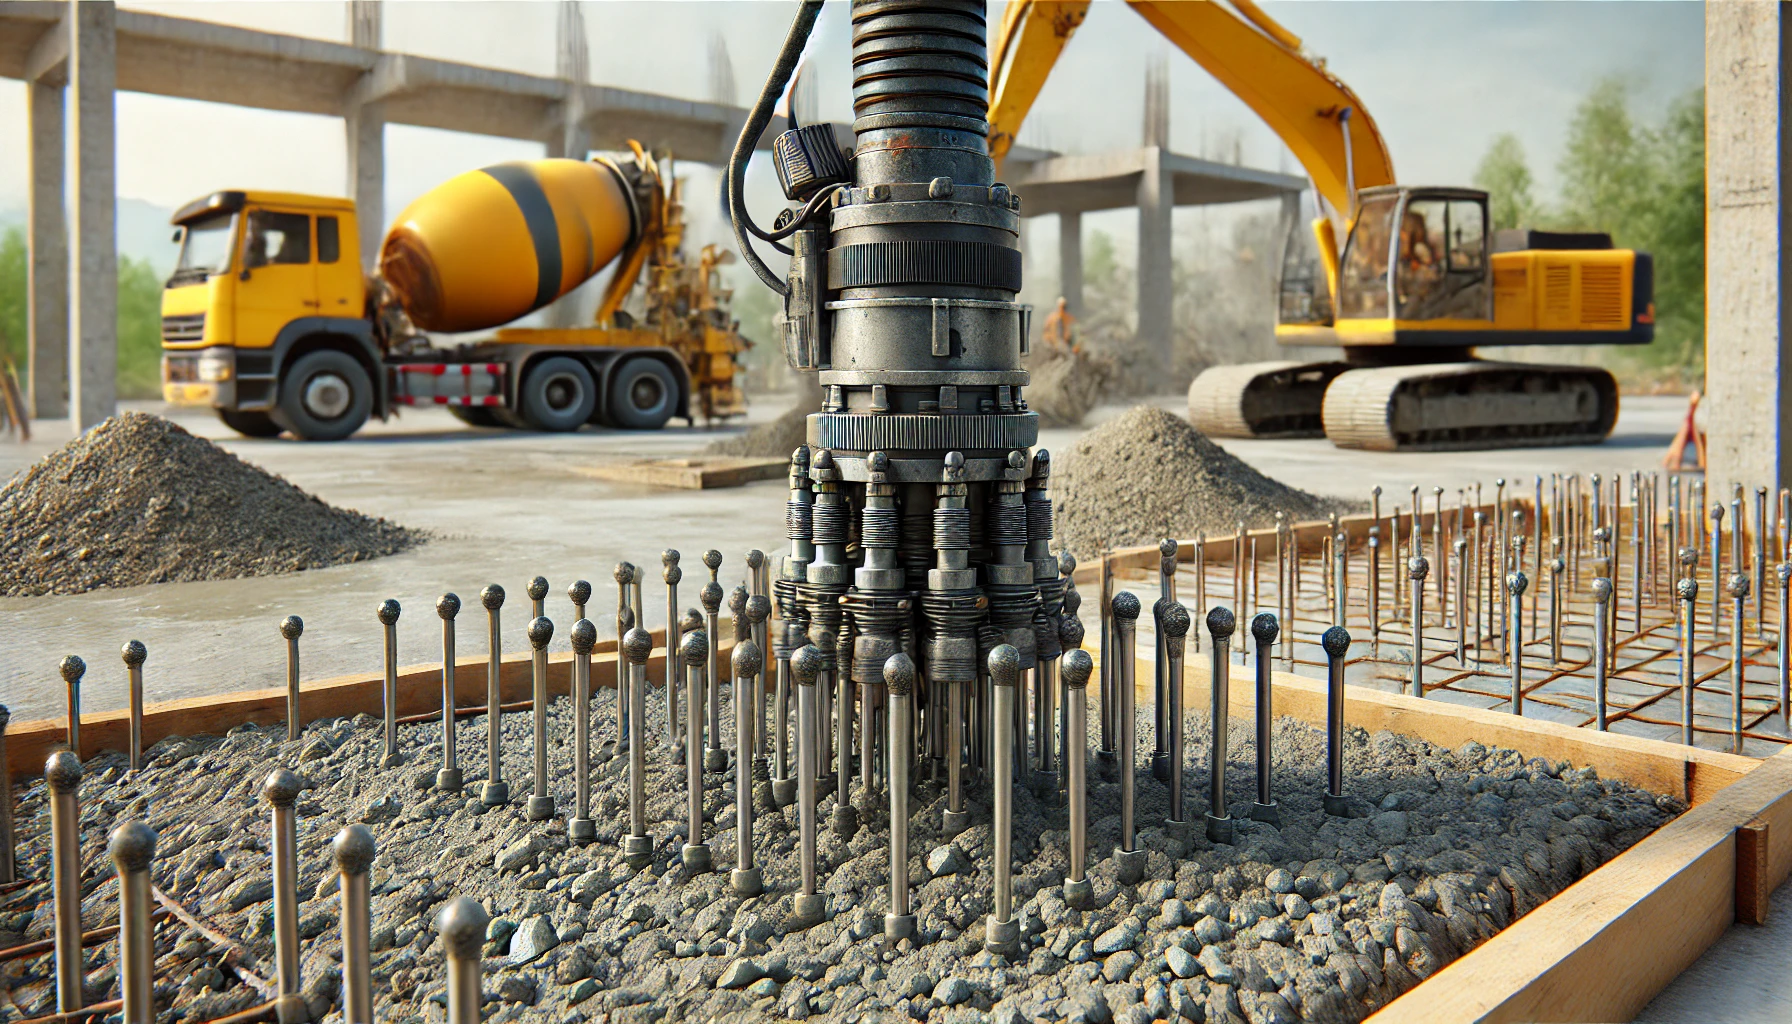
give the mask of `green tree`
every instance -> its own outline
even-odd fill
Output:
[[[1617,236],[1634,227],[1640,204],[1648,201],[1655,178],[1647,131],[1639,131],[1633,122],[1628,107],[1625,84],[1621,79],[1609,78],[1600,82],[1579,105],[1570,123],[1559,171],[1561,175],[1564,227],[1607,232]]]
[[[1473,180],[1475,185],[1489,193],[1489,213],[1494,230],[1515,228],[1532,224],[1537,220],[1538,209],[1533,193],[1533,179],[1528,167],[1522,145],[1512,133],[1496,135],[1477,168]]]
[[[6,230],[0,237],[0,354],[11,360],[23,376],[26,362],[26,269],[27,253],[24,233],[15,227]]]

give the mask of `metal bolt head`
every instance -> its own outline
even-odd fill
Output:
[[[618,609],[617,617],[619,630],[625,633],[635,626],[635,617],[632,608],[625,605]]]
[[[772,610],[771,600],[763,594],[753,594],[746,603],[745,611],[748,621],[753,624],[758,624],[767,620]]]
[[[1057,556],[1061,575],[1065,577],[1070,577],[1074,574],[1077,564],[1075,557],[1068,549],[1059,551]]]
[[[1416,581],[1426,579],[1430,567],[1428,561],[1424,556],[1414,556],[1408,560],[1408,572],[1409,578]]]
[[[1085,688],[1093,671],[1093,662],[1089,653],[1080,649],[1072,649],[1065,654],[1062,661],[1061,674],[1064,685],[1069,689],[1080,690]]]
[[[344,875],[361,875],[369,871],[377,853],[376,842],[370,829],[364,824],[357,823],[350,825],[339,832],[332,841],[332,852],[338,871]]]
[[[1160,540],[1158,547],[1159,547],[1160,556],[1165,559],[1174,559],[1178,552],[1178,545],[1175,539],[1166,537]]]
[[[1049,478],[1051,470],[1052,458],[1049,450],[1041,448],[1034,451],[1032,469],[1032,477],[1037,480],[1043,481]]]
[[[745,553],[744,558],[745,563],[750,570],[756,572],[764,565],[765,557],[764,553],[758,549],[750,549]]]
[[[1344,658],[1347,654],[1352,641],[1349,632],[1342,626],[1332,626],[1325,631],[1321,638],[1321,645],[1329,659],[1336,660]]]
[[[695,609],[687,608],[685,615],[681,620],[681,632],[688,632],[694,629],[701,629],[704,625],[703,614]]]
[[[381,602],[377,610],[377,615],[381,624],[385,626],[394,626],[400,618],[401,607],[398,601],[389,598]]]
[[[1082,597],[1079,591],[1069,587],[1065,592],[1063,598],[1062,611],[1065,616],[1073,617],[1077,614],[1082,602]]]
[[[907,696],[913,692],[917,674],[916,667],[907,654],[899,652],[886,659],[883,668],[883,679],[891,695]]]
[[[681,557],[680,552],[676,549],[667,548],[662,551],[661,556],[663,566],[668,568],[679,564]]]
[[[71,654],[64,657],[59,664],[59,671],[65,682],[72,684],[78,683],[84,675],[86,666],[83,659],[76,655]]]
[[[808,644],[793,652],[790,658],[790,666],[793,679],[798,685],[813,686],[822,668],[823,654],[812,644]]]
[[[745,585],[738,585],[729,595],[729,606],[731,613],[737,620],[744,618],[749,597],[749,592]]]
[[[624,635],[622,645],[624,657],[632,664],[645,665],[650,658],[653,645],[651,634],[638,627],[628,629]]]
[[[883,475],[889,471],[890,461],[887,453],[880,451],[872,451],[866,461],[868,471],[872,476],[873,482],[885,482]]]
[[[1018,450],[1014,450],[1009,452],[1006,460],[1008,469],[1017,471],[1025,469],[1027,460],[1023,452]]]
[[[593,590],[592,586],[588,581],[580,579],[576,581],[568,587],[567,594],[570,601],[576,606],[582,606],[589,602]]]
[[[1691,602],[1697,598],[1699,590],[1698,582],[1690,577],[1684,577],[1676,582],[1676,594],[1682,601]]]
[[[531,600],[544,600],[549,590],[549,584],[545,577],[538,575],[530,580],[526,589],[527,594]]]
[[[1132,592],[1122,591],[1114,596],[1111,602],[1111,615],[1123,621],[1135,621],[1140,613],[1140,601]]]
[[[705,664],[708,656],[708,641],[706,633],[700,629],[689,631],[681,641],[681,655],[688,666],[699,666]]]
[[[1780,562],[1776,568],[1776,576],[1784,589],[1792,580],[1792,562]]]
[[[1012,687],[1017,686],[1020,670],[1020,654],[1014,646],[1007,644],[999,644],[989,653],[987,665],[992,684],[997,686]]]
[[[1552,575],[1558,575],[1564,571],[1566,567],[1566,561],[1562,558],[1558,556],[1553,558],[1549,561],[1548,566]]]
[[[731,655],[732,668],[735,678],[750,679],[758,676],[763,667],[764,659],[758,645],[749,639],[736,644]]]
[[[1593,599],[1600,604],[1606,604],[1613,594],[1615,589],[1611,579],[1603,577],[1597,577],[1592,581],[1591,588]]]
[[[1190,616],[1186,608],[1178,602],[1171,601],[1162,610],[1160,617],[1161,628],[1168,640],[1179,641],[1185,638],[1190,628]]]
[[[503,605],[505,598],[505,592],[501,585],[493,583],[485,586],[481,592],[481,602],[488,611],[496,611]]]
[[[723,598],[723,592],[721,586],[713,579],[704,586],[699,595],[700,602],[707,614],[713,615],[718,612]]]
[[[711,572],[712,576],[718,571],[723,561],[723,557],[720,551],[715,549],[709,549],[703,553],[702,560],[706,568]]]
[[[953,483],[962,481],[963,477],[965,461],[962,452],[954,451],[948,451],[943,460],[944,469],[943,476],[944,482]]]
[[[1504,487],[1506,483],[1505,478],[1501,477],[1495,479],[1495,483],[1496,487]]]
[[[1207,613],[1206,623],[1210,635],[1215,642],[1223,642],[1229,639],[1235,631],[1236,625],[1236,619],[1232,610],[1223,606],[1216,606]]]
[[[292,806],[303,787],[303,781],[297,774],[286,768],[277,768],[265,778],[262,790],[262,799],[274,807]]]
[[[589,654],[597,639],[597,631],[595,626],[589,619],[581,618],[575,622],[569,633],[569,639],[575,655],[584,656]]]
[[[110,835],[107,850],[120,874],[144,871],[149,867],[153,859],[158,836],[152,828],[141,820],[131,819],[120,824]]]
[[[1697,549],[1689,546],[1679,548],[1678,555],[1678,561],[1683,568],[1690,570],[1696,567],[1699,559],[1699,553]]]
[[[440,617],[445,620],[452,620],[457,616],[461,606],[460,600],[456,594],[450,592],[441,596],[436,603],[436,609]]]
[[[442,940],[446,955],[461,960],[473,960],[479,957],[490,922],[489,915],[478,902],[467,896],[461,896],[449,902],[438,914],[435,920],[435,927]]]
[[[533,648],[537,650],[545,650],[552,637],[554,629],[552,621],[544,616],[539,616],[532,619],[527,628],[527,636]]]
[[[620,585],[629,585],[634,581],[636,570],[632,563],[625,560],[617,563],[613,570],[613,579]]]
[[[1266,647],[1274,643],[1279,634],[1279,623],[1274,613],[1262,612],[1254,616],[1251,623],[1251,634],[1260,647]]]
[[[290,641],[299,639],[303,632],[304,626],[301,618],[296,615],[288,615],[279,623],[279,631],[284,638]]]
[[[1713,503],[1710,514],[1712,519],[1720,522],[1724,517],[1725,509],[1721,503]]]
[[[1066,616],[1062,621],[1059,628],[1059,636],[1061,647],[1066,650],[1074,650],[1080,647],[1085,637],[1085,628],[1078,618]]]
[[[792,472],[806,473],[810,461],[809,452],[807,446],[799,445],[793,450],[790,460]]]
[[[663,580],[666,585],[670,587],[676,587],[682,580],[682,569],[678,564],[674,563],[666,567],[663,572]]]
[[[139,668],[145,661],[147,657],[147,648],[139,641],[134,639],[127,642],[122,646],[121,655],[125,665],[132,669]]]
[[[1527,575],[1522,571],[1514,571],[1506,575],[1505,583],[1510,595],[1514,597],[1520,597],[1525,593],[1529,582]]]
[[[1751,586],[1749,577],[1743,573],[1734,573],[1729,577],[1727,589],[1728,594],[1731,598],[1739,600],[1746,598],[1750,594]]]
[[[74,752],[67,750],[58,750],[50,755],[46,762],[44,773],[46,782],[53,791],[61,793],[72,792],[78,787],[83,773],[81,764]]]

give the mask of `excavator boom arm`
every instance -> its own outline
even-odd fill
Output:
[[[1328,203],[1347,217],[1353,209],[1353,190],[1395,183],[1391,157],[1375,122],[1350,88],[1301,51],[1300,40],[1247,0],[1234,0],[1231,8],[1212,0],[1127,0],[1131,8],[1253,110],[1291,149]],[[993,152],[1005,153],[1072,33],[1087,14],[1087,0],[1025,0],[1009,4],[997,37],[992,65],[990,122]]]

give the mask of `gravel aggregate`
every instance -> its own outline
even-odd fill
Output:
[[[334,507],[163,418],[129,411],[106,420],[0,486],[0,596],[73,595],[98,588],[266,575],[319,568],[391,555],[422,541],[422,535],[384,519]]]
[[[651,864],[635,872],[618,855],[626,824],[626,759],[612,758],[594,767],[595,844],[571,846],[565,829],[572,798],[569,700],[552,707],[550,760],[556,819],[526,822],[531,725],[527,712],[502,716],[511,805],[488,810],[476,801],[487,725],[479,716],[456,726],[468,786],[460,795],[433,792],[440,724],[402,728],[403,765],[381,769],[379,722],[370,716],[315,723],[286,743],[283,726],[240,726],[225,737],[168,738],[134,777],[115,753],[90,760],[83,788],[85,926],[100,927],[115,915],[117,887],[101,838],[121,817],[144,816],[160,834],[155,881],[241,941],[247,967],[271,977],[273,958],[266,810],[257,794],[272,769],[289,766],[307,781],[299,799],[304,992],[315,1020],[340,1021],[338,899],[328,840],[348,821],[368,822],[381,849],[373,870],[375,1007],[381,1020],[404,1024],[442,1021],[445,967],[430,923],[445,900],[471,894],[493,917],[485,948],[484,1017],[487,1022],[826,1021],[1357,1022],[1680,812],[1681,804],[1580,769],[1474,743],[1452,750],[1388,732],[1349,731],[1346,754],[1350,818],[1323,814],[1323,733],[1290,718],[1274,725],[1281,829],[1241,820],[1235,847],[1166,828],[1167,790],[1144,769],[1137,778],[1139,847],[1149,852],[1141,883],[1119,885],[1110,853],[1118,842],[1118,781],[1092,757],[1089,843],[1096,910],[1067,908],[1059,891],[1067,867],[1065,815],[1023,789],[1015,795],[1015,903],[1022,953],[1011,960],[980,948],[992,881],[986,785],[970,788],[973,827],[952,840],[938,834],[942,786],[923,780],[914,793],[910,877],[922,940],[885,948],[880,933],[889,898],[886,796],[859,803],[865,827],[845,841],[826,828],[832,797],[822,800],[819,877],[829,920],[803,931],[786,922],[798,881],[796,807],[757,813],[754,831],[767,894],[742,900],[728,887],[734,852],[733,772],[704,776],[715,872],[687,879],[679,865],[684,806],[683,770],[657,741],[649,750],[647,826],[656,843]],[[166,924],[158,935],[160,1024],[206,1021],[260,1001],[216,948],[197,933]],[[0,965],[0,1021],[51,1012],[51,963],[43,956]],[[42,778],[19,784],[20,869],[24,877],[47,879],[47,811]],[[46,883],[39,882],[15,912],[0,915],[0,945],[46,937],[51,923]],[[1250,723],[1232,721],[1227,792],[1236,813],[1254,798]],[[1189,816],[1198,822],[1205,806],[1209,721],[1189,715]],[[115,943],[88,950],[90,997],[116,995]],[[594,701],[597,739],[613,730],[614,696],[605,690]],[[650,699],[649,723],[663,736],[664,704]],[[1149,749],[1149,709],[1141,711],[1142,764]]]
[[[1213,535],[1232,532],[1240,521],[1252,529],[1274,526],[1274,513],[1281,511],[1293,522],[1325,518],[1329,514],[1357,511],[1358,503],[1312,495],[1269,478],[1207,439],[1184,419],[1154,406],[1138,406],[1086,433],[1067,453],[1061,453],[1053,482],[1057,538],[1079,557],[1094,558],[1104,550],[1149,543],[1165,536],[1192,538],[1200,531]]]

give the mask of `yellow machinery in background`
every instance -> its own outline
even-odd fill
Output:
[[[1211,436],[1326,436],[1339,446],[1392,450],[1596,443],[1608,434],[1618,414],[1616,378],[1599,367],[1483,362],[1472,355],[1479,346],[1645,344],[1653,339],[1652,263],[1649,254],[1615,249],[1608,234],[1489,230],[1486,193],[1474,189],[1396,185],[1390,154],[1377,127],[1357,96],[1252,1],[1128,0],[1128,5],[1262,118],[1300,160],[1323,204],[1310,243],[1294,234],[1283,262],[1276,335],[1283,344],[1342,346],[1345,361],[1316,363],[1284,361],[1210,368],[1190,386],[1190,419]],[[1006,152],[1060,54],[1086,15],[1089,0],[1021,0],[1008,4],[992,53],[991,148],[998,159]]]
[[[679,184],[663,181],[658,162],[633,143],[632,162],[547,160],[498,165],[456,176],[407,206],[383,241],[378,274],[364,276],[352,251],[358,232],[355,207],[349,200],[284,193],[235,191],[214,193],[177,211],[182,254],[163,296],[164,396],[170,403],[213,407],[226,424],[244,434],[326,440],[350,436],[371,416],[386,417],[402,405],[442,405],[469,424],[564,431],[592,423],[626,429],[658,429],[673,417],[713,420],[744,412],[736,357],[750,345],[738,332],[717,268],[730,256],[708,245],[694,262],[685,258]],[[613,263],[617,266],[592,326],[569,328],[506,327],[472,341],[446,337],[505,325],[565,295]],[[633,318],[622,309],[639,282],[645,314]]]

